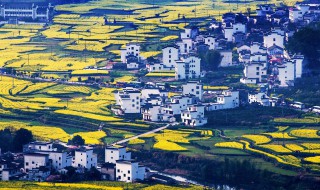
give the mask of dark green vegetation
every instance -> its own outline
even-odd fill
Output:
[[[300,78],[295,80],[295,86],[291,88],[280,88],[275,90],[275,92],[277,96],[282,96],[282,94],[284,98],[290,98],[296,101],[299,101],[305,103],[307,107],[313,106],[320,105],[320,77],[318,76],[309,76],[307,77]]]
[[[71,141],[71,144],[78,146],[81,146],[85,144],[85,141],[81,136],[77,135],[73,137]]]
[[[26,129],[22,128],[18,130],[14,131],[12,129],[8,128],[7,128],[3,130],[0,130],[0,148],[2,152],[12,151],[15,152],[21,152],[24,145],[32,141],[33,141],[33,137],[32,132]]]
[[[309,68],[314,69],[320,69],[320,52],[319,54],[320,48],[320,24],[318,23],[313,26],[309,26],[300,30],[294,34],[292,38],[291,37],[287,45],[288,50],[293,53],[301,53],[307,57],[308,63]]]

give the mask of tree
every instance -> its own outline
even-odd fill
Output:
[[[23,145],[27,144],[33,141],[33,137],[32,132],[26,129],[22,128],[18,130],[15,133],[13,140],[13,145],[14,151],[22,151]]]
[[[207,70],[214,70],[218,68],[221,62],[222,58],[221,53],[220,55],[219,51],[215,50],[210,50],[205,54],[204,61],[204,69]]]
[[[85,140],[79,135],[77,135],[73,137],[71,141],[72,144],[77,146],[81,146],[85,144]]]
[[[297,32],[289,39],[287,47],[288,50],[293,53],[300,53],[304,55],[308,60],[308,66],[311,68],[320,68],[320,29],[316,27],[314,28],[308,27],[302,29]]]
[[[2,152],[4,152],[11,151],[12,149],[12,145],[13,137],[11,132],[10,129],[6,128],[6,129],[0,131],[0,148]]]

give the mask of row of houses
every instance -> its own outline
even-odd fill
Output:
[[[117,108],[113,109],[115,113],[119,115],[126,114],[142,114],[143,119],[144,121],[159,122],[171,122],[182,121],[185,125],[195,127],[204,125],[208,122],[205,116],[205,110],[210,111],[224,109],[231,109],[239,106],[239,91],[225,90],[216,95],[217,101],[209,103],[203,103],[203,93],[204,95],[203,85],[197,81],[190,81],[182,85],[182,93],[174,95],[170,97],[168,91],[155,88],[146,88],[142,89],[130,88],[125,88],[119,91],[115,95]]]
[[[254,42],[249,45],[243,45],[238,48],[239,58],[239,62],[242,62],[244,64],[243,77],[239,81],[245,84],[249,84],[268,83],[272,85],[277,85],[281,87],[285,87],[294,85],[295,79],[302,77],[304,66],[304,56],[300,55],[295,55],[289,56],[287,52],[284,49],[284,31],[280,29],[274,29],[268,34],[264,37],[264,43]]]
[[[98,165],[97,154],[93,153],[93,148],[89,147],[80,147],[72,151],[68,150],[60,151],[54,148],[54,142],[44,142],[36,141],[25,145],[23,153],[17,161],[5,161],[1,155],[0,166],[0,177],[2,181],[16,180],[39,181],[46,181],[51,174],[54,173],[66,174],[68,167],[73,167],[77,169],[77,172],[81,173],[92,168],[96,168],[100,170],[102,174],[107,174],[109,179],[117,181],[133,182],[137,180],[144,180],[146,176],[146,168],[131,158],[131,153],[126,151],[126,147],[118,146],[109,146],[105,147],[105,162]],[[107,171],[109,172],[102,172]]]

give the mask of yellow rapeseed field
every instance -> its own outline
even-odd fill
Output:
[[[265,144],[271,141],[272,140],[267,137],[263,135],[244,135],[241,137],[248,139],[252,141],[256,144]]]

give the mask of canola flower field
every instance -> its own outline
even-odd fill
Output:
[[[205,18],[209,21],[213,15],[219,19],[220,15],[231,10],[245,12],[248,7],[253,10],[258,1],[247,5],[239,6],[218,0],[214,2],[210,0],[178,2],[174,1],[156,2],[155,6],[149,1],[130,3],[124,0],[97,0],[81,4],[69,4],[57,6],[57,14],[51,24],[43,26],[37,25],[15,25],[5,24],[0,27],[0,67],[11,69],[24,73],[30,73],[41,72],[41,76],[47,78],[64,78],[60,73],[69,73],[75,76],[108,75],[109,71],[84,68],[98,66],[103,66],[108,58],[119,59],[120,49],[130,42],[149,42],[166,44],[178,38],[178,34],[186,25],[181,17],[192,19]],[[116,103],[113,94],[114,88],[95,88],[84,86],[72,86],[46,82],[40,83],[6,77],[1,77],[0,84],[0,117],[13,117],[18,120],[23,114],[25,118],[31,118],[44,124],[35,124],[19,121],[14,122],[0,121],[1,130],[6,127],[21,128],[26,128],[32,131],[36,138],[43,140],[58,139],[66,141],[76,135],[80,135],[90,144],[100,144],[104,139],[109,137],[106,131],[119,138],[128,138],[136,133],[129,131],[132,127],[137,130],[147,130],[150,126],[146,124],[127,122],[120,118],[113,115],[107,106]],[[214,136],[211,130],[168,130],[145,137],[129,141],[130,145],[140,145],[146,143],[148,138],[153,140],[152,148],[167,151],[189,152],[192,142],[209,142],[208,147],[214,149],[234,149],[269,159],[278,164],[295,168],[307,167],[316,170],[313,164],[319,164],[320,147],[319,138],[319,130],[316,126],[312,129],[291,129],[287,126],[281,126],[278,131],[258,134],[247,134],[235,139],[225,141],[219,137]],[[52,123],[51,117],[57,117],[67,128],[76,124],[90,126],[82,132],[67,133],[61,126],[59,122]],[[316,123],[320,121],[313,118],[296,119],[276,118],[274,122],[291,123]],[[147,74],[150,77],[174,77],[174,72],[156,72]],[[146,51],[142,51],[142,56],[146,58],[160,54],[158,48]],[[136,79],[130,75],[117,78],[114,83],[132,81]],[[113,21],[131,23],[138,27],[132,28],[122,25],[112,25]],[[99,185],[82,184],[83,188],[102,189],[106,188]],[[225,86],[206,86],[205,89],[213,90],[229,88]],[[79,188],[61,184],[51,189],[66,188],[74,189]],[[168,188],[163,186],[156,186],[140,189],[163,189]],[[104,131],[97,131],[100,122],[105,124]],[[40,184],[32,184],[33,189],[41,189]],[[294,0],[287,0],[286,4],[294,4]],[[41,184],[49,189],[52,184]],[[112,186],[105,189],[123,189]],[[20,189],[19,183],[11,188]],[[112,11],[119,11],[124,14],[117,14]],[[223,142],[214,143],[217,138]],[[296,155],[301,152],[308,156]],[[103,15],[97,10],[105,10]],[[272,0],[269,3],[280,3]]]
[[[9,182],[0,182],[0,189],[3,190],[8,189],[12,190],[29,189],[39,190],[48,189],[56,190],[57,189],[65,189],[67,188],[71,190],[78,190],[82,189],[93,190],[122,190],[126,189],[149,190],[156,190],[161,189],[163,190],[168,189],[177,190],[181,190],[185,189],[190,190],[194,189],[195,190],[199,190],[203,188],[199,186],[180,186],[180,187],[164,185],[151,185],[135,183],[133,184],[125,184],[121,182],[113,182],[109,181],[93,182],[71,183],[57,183],[39,182],[35,182],[11,181]]]
[[[317,164],[319,164],[320,146],[318,142],[320,128],[316,126],[307,128],[302,127],[300,128],[285,126],[287,127],[274,127],[278,131],[265,133],[255,134],[248,134],[232,139],[234,141],[227,140],[224,142],[219,142],[214,144],[214,147],[219,148],[237,149],[265,159],[273,162],[280,165],[282,167],[289,168],[297,171],[302,168],[308,168],[316,172],[320,172]]]
[[[40,140],[50,140],[57,139],[66,142],[75,135],[79,135],[83,137],[88,144],[101,144],[105,138],[109,138],[106,133],[107,129],[126,127],[147,130],[150,125],[142,123],[127,123],[121,118],[114,116],[109,109],[108,106],[115,103],[114,93],[113,95],[114,88],[99,88],[86,86],[59,84],[51,82],[34,82],[27,80],[2,76],[0,82],[0,117],[7,119],[0,123],[0,128],[3,129],[7,127],[11,127],[15,130],[25,128],[33,132],[34,136]],[[63,129],[68,127],[75,128],[80,128],[83,132],[68,133]],[[103,131],[98,131],[99,123],[103,123]],[[33,124],[24,120],[37,121],[37,123]],[[121,79],[132,80],[132,78],[126,78],[122,77]]]

